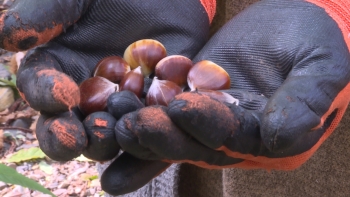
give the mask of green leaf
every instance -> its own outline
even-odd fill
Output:
[[[16,86],[16,75],[11,75],[11,79],[9,80],[5,80],[7,79],[0,78],[0,86],[7,86],[12,87],[10,88],[14,91],[15,97],[16,99],[20,97],[18,90]]]
[[[87,178],[91,181],[97,179],[98,179],[98,175],[93,175]]]
[[[12,74],[11,77],[10,83],[11,81],[12,83],[13,84],[16,86],[16,82],[17,78],[16,75]]]
[[[51,175],[53,173],[53,169],[52,166],[48,164],[44,161],[40,161],[39,165],[39,169],[46,173],[47,174]]]
[[[0,78],[0,85],[5,86],[9,86],[13,88],[16,88],[16,84],[12,81],[11,81],[4,79]]]
[[[34,159],[46,158],[44,157],[46,156],[39,147],[31,147],[33,148],[26,149],[22,149],[15,153],[5,161],[8,162],[19,162],[26,161]]]
[[[10,184],[14,184],[22,186],[30,189],[33,190],[39,191],[45,194],[48,194],[55,197],[55,195],[51,193],[48,189],[45,188],[41,185],[33,180],[28,178],[21,174],[20,174],[12,168],[2,164],[0,164],[0,181]]]

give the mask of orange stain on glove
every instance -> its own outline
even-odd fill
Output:
[[[67,76],[66,75],[55,70],[45,69],[47,70],[42,70],[37,73],[38,78],[42,76],[51,77],[53,77],[54,85],[52,88],[51,92],[54,99],[58,102],[63,104],[67,106],[69,110],[78,105],[80,101],[80,95],[79,88],[75,82]]]
[[[34,47],[45,43],[56,37],[63,32],[63,25],[61,24],[54,24],[53,22],[53,28],[46,28],[44,31],[38,32],[34,28],[25,30],[20,28],[10,27],[12,32],[8,35],[4,35],[2,42],[4,49],[15,52],[27,50]],[[6,16],[8,15],[4,14],[0,17],[0,24],[2,24],[2,26],[0,26],[0,30],[4,32],[4,27]],[[21,20],[18,18],[17,16],[18,20]]]
[[[293,170],[297,168],[308,160],[312,156],[325,140],[329,137],[341,120],[347,108],[349,102],[350,88],[350,82],[337,96],[334,100],[329,109],[323,116],[321,119],[326,119],[334,110],[338,109],[336,116],[332,122],[330,126],[316,144],[312,148],[305,152],[298,155],[281,158],[270,158],[262,156],[256,156],[248,154],[243,154],[238,152],[234,152],[230,150],[223,146],[216,150],[225,152],[228,156],[238,158],[244,159],[246,160],[234,166],[237,167],[247,169],[252,169],[261,168],[269,170],[273,169],[280,170]]]
[[[100,118],[97,118],[97,120],[96,118],[94,122],[95,126],[103,127],[107,127],[108,123],[108,121]]]
[[[102,132],[98,131],[95,131],[94,134],[96,136],[100,139],[104,139],[105,137],[105,136]]]
[[[77,140],[75,138],[69,131],[74,130],[74,131],[78,130],[78,127],[74,125],[64,122],[62,122],[58,120],[54,120],[51,125],[50,128],[51,131],[55,134],[57,139],[60,140],[60,143],[69,148],[73,150],[76,148],[76,142]]]

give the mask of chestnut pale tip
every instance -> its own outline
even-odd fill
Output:
[[[176,84],[173,82],[165,80],[158,80],[157,77],[154,77],[153,81],[149,90],[146,96],[146,104],[147,106],[152,105],[161,105],[168,106],[168,103],[178,94],[182,93],[182,89]]]
[[[235,104],[237,107],[239,104],[239,100],[235,98],[229,94],[228,93],[219,91],[211,90],[199,89],[195,89],[197,90],[193,91],[201,94],[206,95],[213,99],[217,100],[221,102],[227,102],[225,103]]]

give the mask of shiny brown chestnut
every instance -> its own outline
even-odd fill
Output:
[[[167,55],[166,50],[162,43],[156,40],[150,39],[142,39],[144,40],[139,40],[129,45],[125,51],[123,57],[126,62],[130,65],[131,69],[135,69],[136,67],[141,66],[141,70],[144,76],[147,77],[152,73],[154,72],[155,67],[157,63]]]
[[[190,70],[188,74],[187,79],[188,85],[191,90],[192,91],[196,89],[201,89],[218,90],[229,89],[230,87],[230,83],[231,83],[229,74],[221,67],[213,62],[208,60],[202,60],[194,65]]]
[[[146,100],[145,101],[147,106],[152,105],[162,105],[167,106],[170,101],[178,94],[182,93],[182,89],[175,83],[170,81],[157,79],[157,77],[154,77],[153,81],[149,90],[146,96]]]
[[[187,76],[189,72],[193,65],[192,61],[188,58],[184,56],[180,55],[172,55],[167,57],[166,57],[159,61],[155,68],[155,76],[156,76],[161,80],[166,80],[171,81],[175,83],[184,89],[187,85]]]
[[[95,76],[95,77],[90,78],[82,82],[79,87],[80,91],[80,99],[79,108],[83,114],[88,115],[94,112],[101,111],[106,111],[107,100],[110,95],[114,92],[119,91],[119,87],[118,84],[113,83],[107,79],[104,78],[99,76]]]
[[[127,90],[131,91],[131,92],[135,93],[138,98],[141,98],[143,94],[144,84],[144,78],[141,72],[141,68],[140,66],[126,74],[122,81],[119,83],[120,91]]]
[[[94,71],[93,76],[100,76],[105,78],[109,80],[114,83],[119,83],[123,78],[130,70],[130,66],[127,63],[122,57],[116,56],[110,56],[105,58],[104,58],[98,62],[96,66]]]

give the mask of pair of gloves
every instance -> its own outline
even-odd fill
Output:
[[[79,100],[77,94],[78,84],[91,76],[91,72],[98,61],[107,56],[122,55],[126,47],[134,41],[147,38],[155,39],[164,44],[169,55],[184,55],[196,62],[203,60],[211,60],[225,69],[231,77],[231,89],[224,91],[239,99],[239,105],[223,103],[196,92],[179,94],[167,107],[150,106],[126,114],[116,122],[115,127],[118,142],[124,152],[106,170],[101,179],[102,189],[111,194],[127,193],[139,188],[164,170],[172,163],[184,162],[211,169],[232,168],[293,170],[308,160],[338,125],[349,103],[350,91],[350,20],[350,4],[345,0],[263,0],[252,5],[233,18],[208,40],[209,27],[215,13],[215,0],[172,0],[125,1],[121,0],[37,1],[17,0],[11,8],[1,15],[1,48],[14,51],[30,50],[22,63],[17,75],[17,86],[23,98],[34,108],[49,117],[43,120],[45,124],[66,125],[78,125],[81,120],[78,115],[62,118],[59,122],[49,121],[73,109]],[[76,138],[63,141],[72,146],[80,141]],[[47,145],[50,140],[43,138],[38,143]],[[69,134],[65,129],[61,134],[63,138]]]

